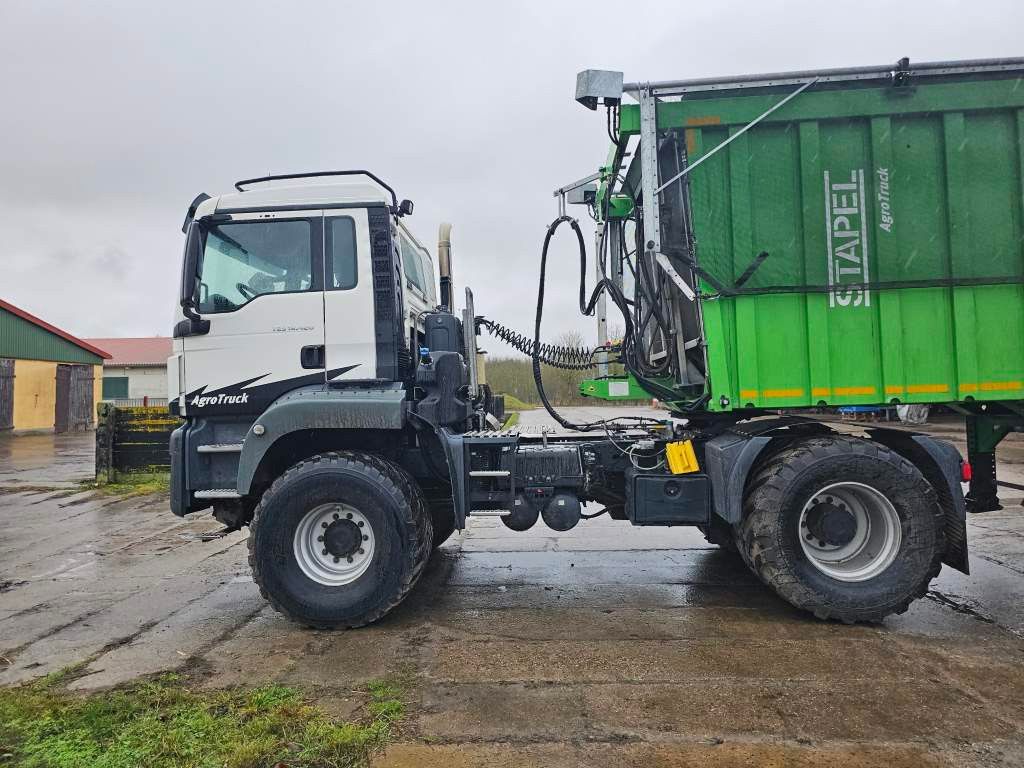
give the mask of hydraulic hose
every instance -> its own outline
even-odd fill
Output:
[[[624,188],[632,200],[637,242],[633,252],[635,265],[629,263],[628,252],[623,248],[625,261],[633,272],[637,294],[634,301],[628,300],[618,285],[607,276],[607,231],[612,186],[609,182],[604,198],[600,224],[606,228],[601,241],[601,252],[595,254],[600,270],[600,277],[588,299],[586,288],[587,257],[584,237],[577,221],[566,215],[559,216],[547,228],[542,247],[533,341],[500,324],[480,317],[478,323],[500,339],[531,357],[534,380],[542,403],[553,419],[564,428],[580,431],[606,429],[609,424],[625,421],[644,423],[656,420],[639,417],[623,417],[580,424],[573,423],[559,414],[548,399],[543,382],[542,365],[573,370],[584,370],[594,366],[593,357],[598,350],[546,344],[540,342],[544,303],[547,257],[552,238],[562,224],[568,223],[576,236],[580,258],[579,310],[585,316],[593,315],[598,299],[605,293],[621,312],[624,324],[620,358],[626,370],[646,387],[672,400],[675,392],[649,379],[676,372],[671,351],[659,363],[651,364],[649,350],[644,349],[644,338],[653,323],[652,338],[659,330],[670,349],[675,331],[662,312],[663,284],[653,273],[642,252],[639,202],[631,185],[620,176]],[[612,116],[609,112],[609,134],[616,146],[617,158],[625,149],[625,143],[612,132]],[[620,230],[621,242],[624,246],[625,233]]]
[[[584,238],[577,220],[563,215],[554,220],[547,229],[542,247],[533,343],[531,354],[534,380],[542,403],[551,417],[564,428],[583,432],[605,427],[611,423],[622,421],[645,423],[653,420],[640,417],[625,417],[580,424],[571,422],[560,415],[554,408],[546,395],[542,378],[543,346],[540,341],[545,291],[547,257],[551,239],[562,224],[569,223],[576,237],[580,255],[581,271],[579,298],[580,309],[583,316],[592,315],[598,299],[605,291],[622,313],[626,327],[624,346],[632,341],[633,328],[627,301],[619,288],[606,277],[597,282],[588,302],[586,295],[585,283],[586,267],[586,250]]]

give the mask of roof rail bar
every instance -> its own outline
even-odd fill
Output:
[[[1004,58],[926,62],[911,62],[902,60],[896,64],[829,69],[797,71],[653,82],[632,82],[623,84],[623,93],[635,94],[645,87],[657,96],[682,95],[693,92],[710,91],[777,86],[797,85],[816,77],[820,83],[866,80],[891,79],[894,74],[902,71],[914,78],[926,76],[962,75],[986,72],[1013,72],[1024,69],[1024,58]]]
[[[398,212],[398,203],[396,194],[392,187],[371,172],[364,170],[345,170],[343,171],[326,171],[302,173],[271,175],[237,181],[234,186],[238,192],[244,191],[244,186],[257,183],[272,181],[320,177],[361,175],[369,177],[389,192],[391,196],[394,210]]]

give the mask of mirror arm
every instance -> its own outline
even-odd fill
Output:
[[[181,307],[184,315],[191,320],[196,321],[202,319],[200,315],[195,311],[194,302],[190,299],[181,301]]]

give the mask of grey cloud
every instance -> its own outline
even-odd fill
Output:
[[[576,70],[588,67],[622,68],[630,79],[657,79],[886,62],[907,54],[916,59],[970,58],[1019,54],[1020,3],[1005,1],[824,4],[819,1],[696,4],[672,2],[481,3],[199,2],[6,2],[0,3],[0,44],[5,72],[0,80],[0,240],[3,244],[0,295],[76,333],[102,335],[167,333],[173,308],[184,208],[197,192],[225,192],[234,180],[266,172],[352,167],[372,168],[418,204],[411,224],[424,241],[433,242],[440,220],[454,221],[457,286],[473,285],[479,311],[522,330],[530,329],[541,238],[555,211],[551,189],[595,170],[607,153],[603,116],[583,110],[571,100]],[[577,261],[568,237],[553,246],[546,328],[550,337],[575,327],[592,337],[593,321],[576,317]],[[60,291],[39,272],[55,264]]]

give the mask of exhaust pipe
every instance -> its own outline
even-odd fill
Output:
[[[438,242],[438,261],[440,289],[440,302],[443,309],[449,312],[453,311],[453,291],[451,275],[451,238],[452,224],[446,222],[440,224]]]

